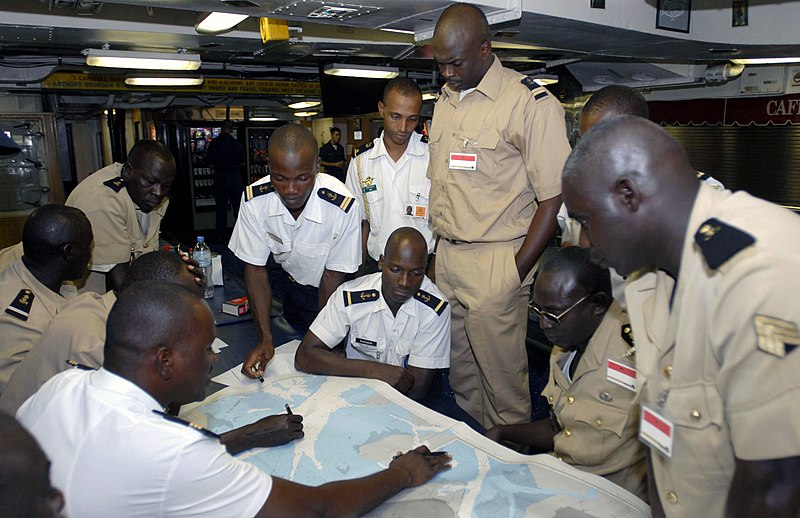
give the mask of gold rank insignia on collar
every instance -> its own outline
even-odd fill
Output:
[[[735,227],[726,224],[712,217],[703,223],[695,234],[694,239],[701,251],[709,268],[716,269],[742,250],[755,243],[755,238],[749,234]]]
[[[248,185],[245,189],[245,200],[249,201],[256,197],[274,192],[274,188],[270,182],[262,184],[258,185]]]
[[[762,315],[755,315],[754,320],[757,336],[757,344],[759,349],[782,359],[800,345],[800,334],[796,323]]]
[[[95,369],[86,365],[80,363],[73,360],[66,360],[66,363],[74,368],[87,371],[93,371],[97,369]]]
[[[631,347],[635,347],[634,337],[632,332],[632,328],[630,324],[626,323],[621,326],[621,336],[624,341]]]
[[[353,205],[354,198],[345,196],[323,187],[318,190],[317,194],[321,199],[339,207],[342,210],[347,213]]]
[[[121,177],[117,177],[106,181],[102,183],[113,190],[113,191],[118,192],[122,190],[126,185],[127,183],[125,179]]]
[[[30,289],[25,288],[20,291],[5,311],[6,313],[24,321],[27,321],[35,296]]]
[[[413,298],[421,302],[435,311],[437,315],[441,316],[448,304],[449,303],[433,295],[426,291],[422,290],[418,290],[414,295]]]
[[[379,291],[374,289],[369,290],[355,291],[343,291],[344,303],[345,307],[356,304],[367,302],[377,301],[380,297]]]
[[[162,411],[157,410],[153,410],[153,413],[159,415],[165,419],[172,422],[191,428],[197,431],[210,438],[219,440],[221,436],[201,426],[187,420],[174,416]]]

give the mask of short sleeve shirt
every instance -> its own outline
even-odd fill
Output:
[[[122,164],[116,163],[97,171],[79,183],[67,199],[66,205],[81,209],[85,214],[91,223],[94,237],[94,247],[92,253],[92,270],[101,271],[97,266],[112,265],[127,263],[134,257],[141,254],[158,250],[160,224],[169,204],[169,198],[165,198],[159,206],[154,209],[145,217],[149,219],[147,233],[143,231],[140,221],[144,215],[132,200],[121,177]]]
[[[89,371],[74,369],[57,375],[19,409],[16,417],[35,437],[52,463],[51,472],[52,484],[64,492],[67,516],[94,517],[108,516],[171,517],[179,516],[254,517],[268,497],[272,484],[271,478],[253,466],[233,458],[218,440],[188,426],[170,421],[152,411],[162,409],[157,401],[135,384],[104,369]]]
[[[349,333],[346,351],[348,358],[375,361],[397,366],[412,366],[427,369],[448,368],[450,363],[450,308],[446,298],[426,276],[418,293],[403,304],[395,317],[381,295],[381,281],[382,273],[378,272],[344,283],[337,288],[310,327],[310,331],[329,347],[333,349]]]
[[[493,63],[476,88],[460,99],[459,93],[445,86],[436,104],[429,136],[431,158],[428,173],[431,180],[430,213],[433,231],[444,238],[473,242],[507,242],[526,235],[536,209],[536,202],[550,199],[561,194],[561,173],[570,149],[567,137],[564,111],[557,99],[543,88],[535,86],[530,79],[512,70],[503,68],[496,56]],[[454,155],[476,158],[475,170],[455,167]]]
[[[367,247],[370,257],[377,261],[384,250],[389,235],[398,228],[406,226],[417,228],[426,240],[429,254],[434,251],[435,239],[428,218],[430,181],[427,177],[429,158],[428,144],[421,141],[422,136],[415,133],[411,136],[405,151],[397,162],[391,158],[385,146],[382,133],[380,137],[373,140],[369,149],[364,150],[360,148],[349,165],[346,184],[348,189],[359,197],[362,220],[368,219],[370,226]]]
[[[300,284],[318,287],[325,269],[347,273],[356,272],[361,262],[360,221],[358,202],[343,183],[324,173],[319,173],[305,207],[296,221],[272,188],[269,175],[246,188],[229,246],[236,256],[247,263],[258,266],[265,265],[270,255]],[[248,200],[250,193],[256,194]]]

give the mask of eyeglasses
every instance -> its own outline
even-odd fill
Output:
[[[568,313],[579,305],[593,294],[587,294],[558,315],[553,314],[553,313],[543,310],[531,302],[528,307],[540,318],[546,318],[556,325],[560,325],[561,321]]]

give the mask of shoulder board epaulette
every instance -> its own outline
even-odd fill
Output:
[[[30,289],[25,289],[21,290],[11,303],[5,310],[6,313],[24,321],[27,321],[35,296]]]
[[[448,304],[448,302],[444,301],[433,295],[423,290],[418,290],[414,296],[415,299],[420,301],[432,309],[440,316],[444,311]]]
[[[705,181],[710,178],[710,175],[706,173],[699,171],[697,171],[696,174],[697,178],[702,181]]]
[[[694,237],[704,256],[707,264],[712,269],[718,268],[737,253],[755,242],[755,238],[749,234],[735,227],[726,224],[712,217],[702,224]]]
[[[317,193],[320,198],[332,204],[337,206],[345,212],[348,213],[353,204],[354,199],[337,193],[329,189],[323,187],[318,190]]]
[[[123,177],[117,177],[106,181],[102,183],[116,192],[118,192],[123,188],[124,188],[127,182]]]
[[[633,338],[632,328],[630,324],[623,324],[621,327],[621,336],[624,341],[631,347],[635,347],[634,336]]]
[[[358,291],[343,291],[344,303],[345,307],[355,304],[366,302],[377,301],[380,297],[379,291],[374,289]]]
[[[274,192],[274,188],[270,182],[258,185],[248,185],[245,189],[245,200],[249,201],[256,197],[273,192]]]
[[[548,95],[549,95],[547,91],[543,91],[534,95],[534,99],[537,101],[541,100],[548,97]]]
[[[159,415],[165,419],[172,422],[194,429],[206,436],[210,438],[219,440],[220,436],[212,431],[202,427],[194,423],[176,416],[171,415],[165,412],[157,410],[153,410],[153,413]]]
[[[81,370],[90,371],[96,370],[96,369],[77,362],[73,360],[67,360],[66,363],[73,367]]]
[[[532,78],[526,76],[521,79],[521,83],[525,86],[531,91],[535,89],[540,87],[540,85],[535,82]]]
[[[371,140],[358,147],[355,151],[354,156],[358,156],[358,155],[363,153],[374,147],[374,140]]]
[[[423,135],[420,140],[420,142],[425,143],[427,144],[429,141],[429,139],[428,135]]]

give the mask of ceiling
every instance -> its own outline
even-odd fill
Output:
[[[35,89],[51,71],[88,71],[80,51],[107,45],[112,49],[171,52],[181,49],[201,54],[203,76],[260,79],[317,80],[322,63],[341,62],[397,66],[423,83],[437,84],[434,62],[425,43],[439,14],[452,2],[432,0],[367,0],[367,4],[324,2],[320,0],[182,0],[4,0],[0,12],[0,89]],[[800,6],[779,0],[750,0],[750,26],[738,32],[730,29],[730,0],[693,0],[691,34],[655,30],[656,0],[606,0],[606,9],[590,9],[588,0],[481,0],[479,4],[491,21],[495,51],[505,64],[526,73],[550,71],[572,76],[573,93],[591,89],[574,78],[624,62],[627,74],[645,78],[642,86],[698,81],[707,64],[723,62],[732,57],[750,57],[800,55],[794,29],[800,25]],[[207,13],[215,10],[251,15],[231,32],[220,35],[199,35],[193,27]],[[262,16],[287,19],[290,31],[290,40],[262,44],[256,20]],[[344,14],[338,14],[329,7],[345,8]],[[408,33],[388,32],[384,29],[402,30]],[[636,69],[640,62],[647,71]],[[666,6],[673,0],[661,0]]]

